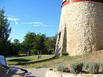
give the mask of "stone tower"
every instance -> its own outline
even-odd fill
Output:
[[[103,48],[103,0],[63,0],[62,7],[62,9],[61,16],[59,29],[57,39],[55,51],[55,56],[60,55],[64,52],[68,53],[70,56],[81,55],[85,53],[92,52],[96,52],[94,51],[99,50]]]

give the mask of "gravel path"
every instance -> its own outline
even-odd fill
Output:
[[[45,74],[48,69],[49,68],[41,68],[37,69],[33,68],[25,68],[34,75],[36,75],[38,77],[45,77]]]
[[[37,69],[33,68],[24,68],[28,70],[28,72],[30,72],[33,74],[27,75],[25,76],[27,77],[45,77],[46,71],[49,69],[47,68],[41,68]],[[0,73],[0,77],[24,77],[25,74],[21,71],[16,71],[15,75],[12,71],[12,73],[9,72],[6,76],[6,72],[2,71]],[[31,76],[31,75],[32,75],[33,76]]]

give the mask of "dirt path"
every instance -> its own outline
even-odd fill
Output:
[[[38,77],[45,77],[45,74],[48,69],[49,68],[41,68],[37,69],[33,68],[25,68],[34,75],[36,75]]]

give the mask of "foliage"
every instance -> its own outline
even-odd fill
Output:
[[[95,62],[88,62],[87,66],[89,67],[87,69],[89,73],[95,74],[99,72],[99,68],[100,64]]]
[[[103,72],[103,63],[100,63],[100,67],[102,74]]]
[[[43,34],[37,34],[35,39],[35,43],[36,43],[34,47],[37,51],[38,54],[45,54],[46,53],[45,50],[46,52],[45,45],[45,35]]]
[[[90,63],[86,62],[83,62],[83,70],[84,72],[88,72],[88,69],[87,71],[88,68],[88,64]]]
[[[64,64],[60,64],[57,68],[58,71],[63,72],[69,72],[69,68],[65,65]]]
[[[92,62],[77,62],[70,65],[70,72],[73,73],[77,74],[84,71],[84,72],[94,74],[99,73],[99,71],[100,63]]]
[[[10,54],[8,50],[7,52],[8,46],[9,48],[8,43],[11,41],[8,40],[11,30],[10,26],[9,28],[9,23],[7,17],[3,14],[5,13],[4,10],[0,10],[0,52],[1,50],[0,54],[3,55],[5,55]]]
[[[18,55],[21,47],[20,41],[18,39],[14,39],[13,43],[11,43],[12,45],[12,49],[14,53],[14,55]]]
[[[48,54],[50,54],[54,53],[56,41],[57,36],[53,36],[55,37],[47,37],[45,41],[45,45],[48,52]]]
[[[68,56],[68,53],[67,52],[63,52],[62,55],[64,56]]]
[[[14,39],[14,44],[16,44],[16,45],[20,43],[21,42],[17,39]]]
[[[9,28],[9,24],[7,18],[4,14],[5,13],[4,10],[0,10],[0,39],[4,41],[4,42],[8,40],[10,32],[11,32],[11,28]]]
[[[82,73],[83,63],[84,62],[76,62],[71,64],[70,65],[70,72],[76,74],[80,73],[81,71]]]
[[[22,45],[21,51],[24,51],[24,53],[28,54],[26,55],[30,55],[37,54],[35,55],[40,54],[50,54],[54,51],[56,39],[55,41],[56,38],[52,37],[53,38],[49,37],[45,37],[47,36],[44,34],[36,34],[32,32],[30,32],[26,34],[23,42]]]
[[[35,38],[36,34],[32,32],[30,32],[25,35],[23,43],[22,42],[23,48],[23,52],[24,50],[27,55],[31,55],[31,50],[35,44],[34,40],[35,42]]]
[[[65,65],[64,64],[60,64],[57,68],[57,70],[63,72],[65,68]]]

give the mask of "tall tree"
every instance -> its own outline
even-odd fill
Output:
[[[36,35],[35,33],[31,32],[30,32],[26,34],[24,38],[23,44],[24,48],[24,51],[29,55],[31,55],[31,51],[33,48]]]
[[[4,10],[0,10],[0,54],[3,55],[7,55],[9,52],[5,49],[9,47],[7,47],[8,45],[9,40],[8,42],[8,40],[11,30],[12,29],[8,26],[10,25],[7,18],[4,13],[5,13]]]
[[[54,53],[56,41],[57,36],[56,35],[53,37],[46,37],[45,44],[46,48],[48,52],[46,53],[50,54]]]
[[[46,36],[43,34],[37,34],[35,40],[35,46],[34,46],[37,52],[37,53],[41,54],[45,54],[47,51],[45,46],[45,42]]]
[[[14,39],[13,43],[16,44],[20,44],[20,41],[18,39]]]
[[[14,39],[13,43],[12,44],[13,54],[15,55],[19,55],[19,53],[21,45],[19,40],[18,39]]]

